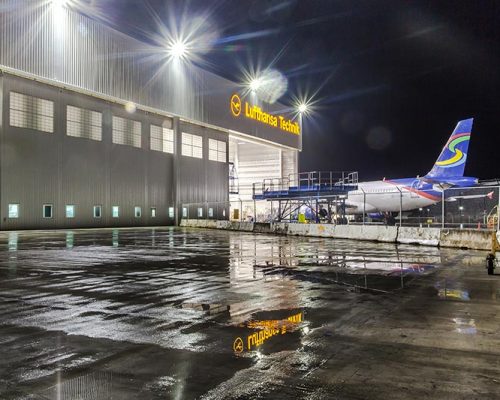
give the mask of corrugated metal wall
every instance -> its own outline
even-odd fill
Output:
[[[3,118],[6,123],[0,126],[0,177],[1,229],[22,229],[66,227],[129,226],[174,224],[174,219],[168,217],[168,207],[175,207],[175,170],[179,169],[179,202],[228,201],[228,163],[208,161],[208,137],[227,142],[228,138],[225,133],[186,123],[180,125],[182,130],[204,136],[203,160],[179,156],[180,145],[177,139],[176,155],[150,150],[150,124],[171,126],[172,122],[168,118],[155,114],[138,111],[132,114],[127,113],[120,105],[37,82],[5,74],[0,80],[2,84]],[[54,101],[54,134],[9,125],[9,94],[10,90]],[[102,113],[102,141],[66,136],[66,108],[68,104]],[[118,116],[141,122],[142,138],[141,148],[112,143],[112,116]],[[19,218],[8,218],[8,204],[20,204]],[[43,218],[42,210],[43,204],[53,204],[53,218]],[[66,218],[65,205],[75,205],[75,218]],[[94,218],[93,210],[94,205],[102,205],[102,218]],[[119,218],[111,218],[111,208],[115,205],[120,207]],[[136,205],[142,208],[142,215],[139,219],[133,215]],[[180,137],[179,124],[173,123],[175,136]],[[152,219],[151,210],[156,207],[156,217]]]
[[[201,98],[194,95],[196,86],[201,87],[200,76],[197,68],[187,68],[181,73],[170,73],[168,68],[161,69],[160,63],[167,61],[159,56],[158,48],[135,40],[71,10],[65,7],[56,7],[49,1],[35,1],[23,2],[8,0],[0,0],[0,64],[39,76],[59,81],[95,92],[153,107],[197,120],[203,121],[203,103]],[[178,79],[182,75],[185,79]]]
[[[218,131],[197,125],[190,124],[183,122],[180,125],[180,132],[185,132],[203,137],[203,158],[199,159],[190,157],[180,157],[179,164],[179,199],[180,205],[196,203],[205,203],[205,213],[209,203],[226,202],[229,200],[229,172],[227,160],[228,148],[228,135]],[[208,141],[210,138],[226,142],[226,163],[209,160],[209,152]],[[197,215],[197,210],[202,204],[189,206],[189,216],[193,216]],[[220,207],[219,219],[223,219],[222,210]],[[227,209],[226,215],[230,215]],[[179,139],[178,146],[181,146]]]
[[[242,91],[242,86],[188,63],[174,63],[168,60],[167,50],[157,46],[139,41],[114,30],[67,7],[55,6],[56,2],[45,0],[0,0],[0,64],[11,68],[94,92],[162,110],[189,119],[228,129],[296,148],[301,147],[301,136],[288,133],[244,117],[236,118],[231,114],[229,103],[231,95]],[[262,105],[267,111],[287,115],[287,107],[279,103]]]

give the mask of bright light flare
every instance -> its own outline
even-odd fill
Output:
[[[307,93],[301,93],[298,95],[291,95],[291,102],[289,103],[291,107],[291,112],[293,112],[296,117],[304,118],[307,117],[309,118],[313,116],[317,113],[319,100],[314,99],[314,95],[312,96]]]
[[[54,7],[60,8],[65,7],[69,5],[70,0],[52,0],[52,3]]]
[[[261,83],[260,79],[252,79],[249,84],[249,86],[250,90],[254,92],[258,90],[261,85]]]
[[[175,59],[183,59],[187,57],[189,53],[187,44],[181,40],[178,40],[174,42],[168,47],[168,52],[171,57]]]
[[[137,108],[135,104],[132,102],[127,102],[124,107],[127,112],[131,114],[135,112]]]
[[[265,102],[272,104],[279,100],[286,92],[288,85],[288,80],[282,73],[277,70],[272,68],[269,68],[262,71],[259,69],[247,71],[243,70],[243,77],[242,81],[247,93],[255,94],[257,98]]]

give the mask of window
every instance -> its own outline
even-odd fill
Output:
[[[52,218],[53,216],[53,205],[49,204],[45,204],[44,206],[43,204],[43,218]]]
[[[209,218],[213,218],[214,215],[213,208],[209,208],[208,211],[208,216]]]
[[[182,155],[185,156],[197,158],[203,158],[203,140],[202,136],[193,135],[188,133],[182,132]]]
[[[97,205],[93,207],[93,212],[94,218],[101,218],[102,214],[102,207],[101,205]]]
[[[202,209],[201,207],[197,209],[197,213],[198,217],[203,217],[203,207]]]
[[[136,206],[134,209],[134,214],[136,218],[140,218],[142,214],[142,212],[141,207]]]
[[[73,205],[66,205],[66,218],[74,218],[75,216],[75,206]]]
[[[151,216],[152,218],[156,218],[156,208],[154,207],[152,208],[151,209]]]
[[[119,206],[112,206],[112,217],[114,218],[118,218],[119,216]]]
[[[68,136],[84,138],[98,141],[102,141],[102,113],[68,105],[67,108],[67,134]]]
[[[14,92],[10,92],[10,126],[31,129],[49,133],[54,133],[54,104],[52,101],[26,95]]]
[[[185,206],[184,208],[183,206],[182,213],[183,218],[187,218],[188,216],[188,210]]]
[[[115,116],[113,116],[112,121],[112,143],[132,146],[137,148],[141,148],[141,124],[140,122],[127,119]]]
[[[209,139],[209,160],[221,162],[226,162],[226,142],[212,139]]]
[[[174,154],[174,130],[154,125],[150,125],[150,149],[152,150],[164,152]]]
[[[174,208],[175,207],[169,207],[168,212],[169,218],[173,219],[175,217]]]
[[[19,218],[19,204],[9,204],[8,207],[8,218],[13,218],[11,219],[18,218]]]

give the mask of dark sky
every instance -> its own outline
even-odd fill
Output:
[[[233,80],[241,79],[241,67],[249,65],[273,66],[288,78],[288,92],[279,100],[289,104],[292,96],[302,92],[315,93],[315,113],[304,121],[303,151],[300,157],[300,170],[358,170],[363,180],[387,177],[405,177],[428,173],[458,119],[475,117],[466,174],[483,178],[500,177],[499,149],[500,145],[500,77],[500,1],[488,0],[454,1],[366,0],[230,0],[224,1],[106,0],[102,10],[113,26],[138,37],[158,29],[151,16],[155,13],[167,26],[171,18],[180,19],[181,15],[203,15],[208,25],[218,31],[218,40],[210,51],[201,57],[204,67]]]

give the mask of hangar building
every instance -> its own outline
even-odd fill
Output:
[[[3,8],[0,19],[0,230],[23,229],[169,225],[178,224],[182,215],[200,215],[227,220],[230,210],[221,204],[230,200],[230,171],[238,183],[231,199],[251,200],[251,184],[266,178],[281,178],[297,172],[298,152],[301,148],[301,128],[287,107],[278,103],[268,104],[245,92],[246,88],[182,60],[170,60],[164,50],[127,36],[82,14],[76,9],[36,0],[28,7],[11,0],[0,0]],[[195,203],[207,205],[188,210],[182,205]]]

